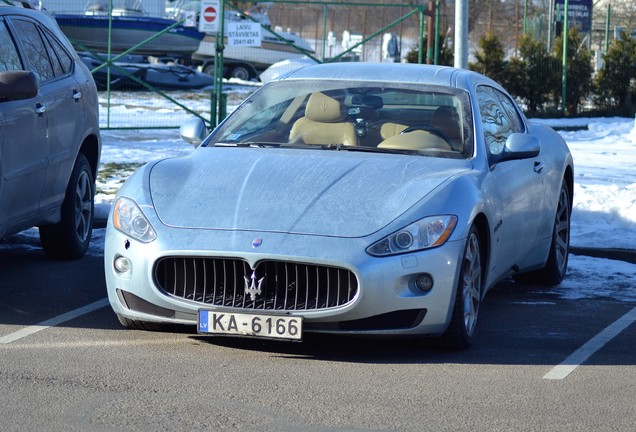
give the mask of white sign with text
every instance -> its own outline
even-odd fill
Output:
[[[252,22],[229,22],[227,25],[227,29],[228,45],[233,46],[252,46],[261,47],[261,27],[260,23]]]

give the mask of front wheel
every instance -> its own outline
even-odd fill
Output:
[[[122,326],[130,329],[150,331],[158,331],[163,330],[167,327],[165,325],[158,323],[144,321],[134,320],[124,317],[120,315],[117,315],[118,320]]]
[[[472,344],[475,333],[481,300],[483,277],[482,254],[478,230],[473,226],[469,233],[462,258],[461,267],[451,319],[448,329],[442,336],[442,341],[447,348],[458,350],[469,348]]]
[[[45,253],[50,257],[56,259],[76,259],[84,256],[91,240],[94,214],[94,182],[93,173],[87,158],[80,153],[75,163],[66,191],[61,210],[61,219],[59,223],[40,227],[40,240]]]

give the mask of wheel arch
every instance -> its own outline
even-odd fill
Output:
[[[490,267],[490,261],[492,249],[490,231],[490,225],[486,216],[484,213],[478,213],[474,219],[473,224],[477,229],[479,237],[482,268],[482,282],[483,286],[482,295],[482,299],[488,289],[485,285],[486,281],[489,279],[488,270]]]
[[[79,153],[83,154],[87,159],[90,165],[93,175],[93,179],[97,179],[97,174],[100,154],[99,141],[96,135],[92,134],[85,138],[80,148]]]
[[[574,184],[574,177],[573,168],[571,165],[567,165],[563,176],[563,180],[566,184],[569,192],[570,210],[571,211],[573,206]]]

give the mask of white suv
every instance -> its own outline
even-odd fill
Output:
[[[34,226],[39,226],[41,243],[47,255],[54,258],[74,259],[84,255],[91,239],[94,208],[95,178],[99,164],[101,141],[98,124],[98,98],[95,84],[91,74],[51,16],[44,12],[13,6],[0,6],[0,238]]]

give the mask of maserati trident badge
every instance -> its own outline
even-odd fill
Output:
[[[261,277],[257,282],[256,277],[255,269],[251,274],[250,279],[244,276],[245,284],[245,294],[249,294],[252,301],[255,301],[257,295],[261,295],[261,287],[264,277]]]

